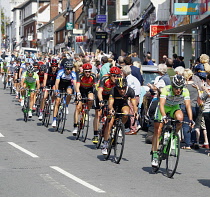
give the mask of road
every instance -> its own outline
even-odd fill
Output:
[[[92,128],[92,117],[90,130],[86,144],[80,141],[76,141],[71,132],[73,128],[72,118],[75,105],[69,105],[70,112],[66,126],[67,130],[62,134],[55,132],[50,126],[48,129],[41,125],[36,116],[26,123],[23,120],[23,116],[21,108],[14,95],[10,95],[8,90],[3,90],[1,82],[0,87],[1,100],[0,105],[1,114],[0,112],[0,172],[1,176],[0,183],[0,197],[44,197],[48,196],[53,197],[94,197],[99,196],[118,197],[131,197],[142,196],[151,197],[156,196],[169,197],[175,197],[180,196],[187,197],[208,196],[210,189],[210,158],[205,153],[203,149],[197,151],[181,150],[181,156],[177,172],[172,179],[167,178],[165,174],[165,163],[162,164],[160,172],[156,174],[152,173],[150,165],[150,154],[151,145],[145,144],[144,140],[145,132],[141,131],[135,136],[126,136],[125,150],[120,164],[115,164],[112,160],[104,161],[101,151],[96,149],[91,141],[93,133]]]

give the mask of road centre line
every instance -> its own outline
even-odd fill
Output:
[[[4,137],[5,136],[0,133],[0,137]]]
[[[38,156],[27,150],[12,142],[8,142],[9,144],[18,149],[25,153],[34,158],[38,158]]]
[[[86,187],[87,187],[92,190],[98,193],[106,193],[106,192],[88,183],[84,181],[79,178],[78,178],[75,176],[60,168],[56,166],[50,166],[51,168],[57,171],[71,179],[81,184]]]

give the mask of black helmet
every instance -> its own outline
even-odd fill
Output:
[[[123,88],[127,87],[127,80],[124,78],[118,78],[117,80],[116,78],[115,84],[117,88]]]
[[[40,66],[40,71],[45,71],[46,69],[46,64],[45,66],[44,64]]]
[[[32,65],[29,65],[27,69],[27,72],[30,73],[34,73],[34,69]]]
[[[173,78],[172,81],[172,85],[173,87],[182,88],[185,86],[185,78],[181,75],[176,74]]]
[[[64,63],[64,68],[67,69],[72,69],[73,67],[73,61],[69,60]]]
[[[52,59],[51,61],[51,65],[57,65],[58,63],[56,59]]]

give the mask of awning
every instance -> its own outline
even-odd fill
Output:
[[[160,32],[159,35],[163,35],[178,34],[183,33],[183,35],[187,34],[187,35],[191,34],[191,30],[197,27],[205,24],[206,23],[210,22],[210,17],[207,17],[199,21],[185,25],[184,25],[170,29]]]

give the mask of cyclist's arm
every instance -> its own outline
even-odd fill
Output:
[[[189,120],[193,120],[192,113],[191,104],[190,100],[185,100],[185,104],[188,116]]]
[[[77,82],[76,85],[76,93],[79,93],[80,91],[80,82]]]
[[[44,74],[43,86],[46,87],[47,79],[48,79],[48,75],[49,74],[45,73]]]
[[[76,80],[72,80],[75,93],[76,91],[76,83],[77,85]]]
[[[99,101],[103,100],[102,94],[103,90],[104,89],[100,87],[99,86],[97,95],[99,100]]]
[[[60,79],[56,79],[55,86],[55,90],[58,90],[59,85],[60,81]]]
[[[38,80],[36,80],[36,86],[39,91],[40,88],[40,81]]]
[[[166,102],[166,99],[164,98],[160,98],[159,106],[160,112],[162,116],[166,116],[165,110],[164,106]]]

